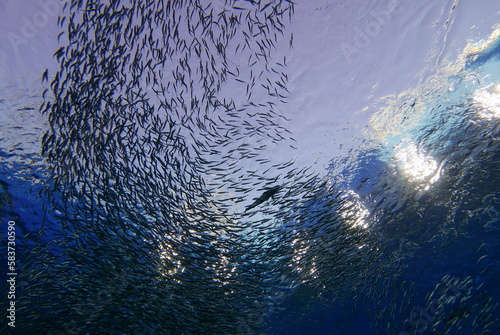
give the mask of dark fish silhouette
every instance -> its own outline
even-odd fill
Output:
[[[263,203],[269,199],[277,193],[281,188],[281,186],[275,186],[265,191],[259,198],[258,198],[253,199],[255,200],[252,204],[246,207],[245,212]]]
[[[47,81],[48,81],[48,69],[47,69],[43,72],[42,77],[42,82]]]

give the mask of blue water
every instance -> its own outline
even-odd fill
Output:
[[[45,162],[36,154],[12,148],[0,151],[0,216],[3,222],[16,221],[16,255],[19,275],[17,325],[15,330],[1,323],[2,332],[17,334],[53,333],[80,334],[500,334],[500,265],[500,122],[500,39],[496,38],[481,51],[471,52],[462,67],[452,75],[436,75],[433,81],[422,83],[409,100],[398,101],[373,116],[371,127],[354,157],[334,157],[325,175],[313,175],[278,164],[289,176],[259,174],[267,188],[280,182],[284,189],[254,212],[243,213],[238,204],[263,192],[263,184],[250,184],[254,192],[240,191],[228,181],[243,172],[225,176],[224,172],[238,169],[222,165],[220,173],[192,162],[200,138],[209,139],[207,121],[193,144],[183,123],[171,116],[153,115],[145,125],[171,121],[169,132],[176,139],[156,151],[150,131],[140,125],[145,108],[128,115],[120,108],[108,110],[113,126],[88,125],[85,120],[102,120],[105,116],[75,104],[67,110],[48,110],[56,138],[44,142]],[[6,224],[1,225],[2,282],[6,282]],[[270,135],[280,118],[277,113],[249,121],[268,126]],[[126,139],[106,135],[125,125],[133,130]],[[232,124],[242,120],[215,108],[223,124]],[[171,159],[171,169],[150,163],[162,158]],[[239,143],[226,140],[217,150],[235,149]],[[234,193],[211,189],[219,181]],[[3,125],[0,141],[8,141],[8,129]],[[203,160],[218,156],[212,152],[195,156]],[[135,152],[142,156],[137,162],[131,160]],[[205,177],[203,183],[196,180],[196,173]],[[13,108],[9,101],[3,100],[4,108]],[[220,195],[239,198],[234,203]],[[71,87],[62,87],[63,92],[72,92]]]

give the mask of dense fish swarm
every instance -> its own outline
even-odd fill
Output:
[[[295,9],[292,1],[115,1],[68,1],[58,22],[62,30],[58,38],[66,44],[54,53],[61,67],[55,74],[41,110],[48,115],[50,128],[43,138],[43,152],[53,174],[42,194],[48,201],[44,230],[52,240],[47,246],[35,246],[22,272],[24,280],[19,313],[25,333],[138,334],[252,334],[265,327],[266,321],[298,286],[306,286],[317,294],[336,296],[356,294],[359,298],[381,295],[377,287],[390,296],[390,281],[385,282],[381,269],[387,266],[373,237],[355,223],[356,218],[340,214],[349,212],[349,205],[332,183],[296,166],[293,159],[281,162],[272,155],[280,148],[294,146],[283,111],[288,93],[285,55],[276,56],[278,43],[292,46],[292,37],[286,30]]]
[[[300,334],[299,324],[317,330],[309,319],[326,314],[334,334],[351,334],[358,320],[368,320],[373,334],[423,334],[494,333],[499,329],[498,308],[492,268],[496,260],[498,221],[498,122],[473,101],[443,107],[449,96],[448,85],[432,111],[432,122],[417,129],[414,148],[408,142],[394,147],[400,154],[383,163],[384,151],[362,148],[352,164],[370,170],[356,186],[344,184],[342,172],[320,177],[294,161],[295,142],[289,129],[287,54],[294,45],[290,27],[296,4],[285,0],[167,1],[113,1],[77,0],[66,2],[58,19],[60,47],[54,54],[60,66],[56,73],[44,72],[42,81],[50,81],[41,109],[50,123],[41,143],[44,162],[30,150],[28,155],[10,153],[4,156],[21,167],[32,166],[16,176],[33,183],[32,195],[45,183],[40,194],[45,220],[36,235],[34,229],[18,240],[29,255],[20,257],[19,282],[16,299],[18,334]],[[382,118],[382,128],[408,129],[421,102],[405,100]],[[402,173],[401,153],[433,153],[419,165],[433,165],[435,171],[421,178]],[[23,94],[32,104],[19,106],[15,98],[1,99],[0,109],[23,115],[34,109],[39,95]],[[15,220],[14,198],[8,190],[17,186],[0,180],[0,201]],[[27,131],[26,117],[9,131]],[[2,145],[17,147],[19,139],[13,136]],[[29,121],[29,128],[40,129],[36,121]],[[440,187],[426,189],[439,178]],[[22,142],[38,141],[29,135]],[[4,321],[0,333],[8,329]]]

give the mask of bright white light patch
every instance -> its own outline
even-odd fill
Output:
[[[359,195],[355,192],[351,190],[348,190],[345,197],[346,201],[343,209],[341,213],[341,217],[352,220],[353,227],[368,228],[368,222],[370,213],[363,203],[362,203]]]
[[[480,106],[478,112],[479,116],[485,119],[490,120],[500,117],[500,84],[498,83],[478,90],[474,93],[473,98],[474,102]]]
[[[403,142],[395,148],[395,153],[394,158],[396,162],[396,166],[401,173],[407,178],[409,182],[421,184],[426,184],[423,186],[421,185],[417,188],[427,190],[429,186],[438,180],[441,172],[442,164],[438,164],[436,160],[412,143]]]

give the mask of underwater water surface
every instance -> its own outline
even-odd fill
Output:
[[[294,1],[194,0],[164,1],[67,1],[43,0],[26,7],[27,1],[1,1],[0,50],[0,196],[2,273],[2,334],[499,334],[500,184],[500,36],[498,4],[486,1]]]

